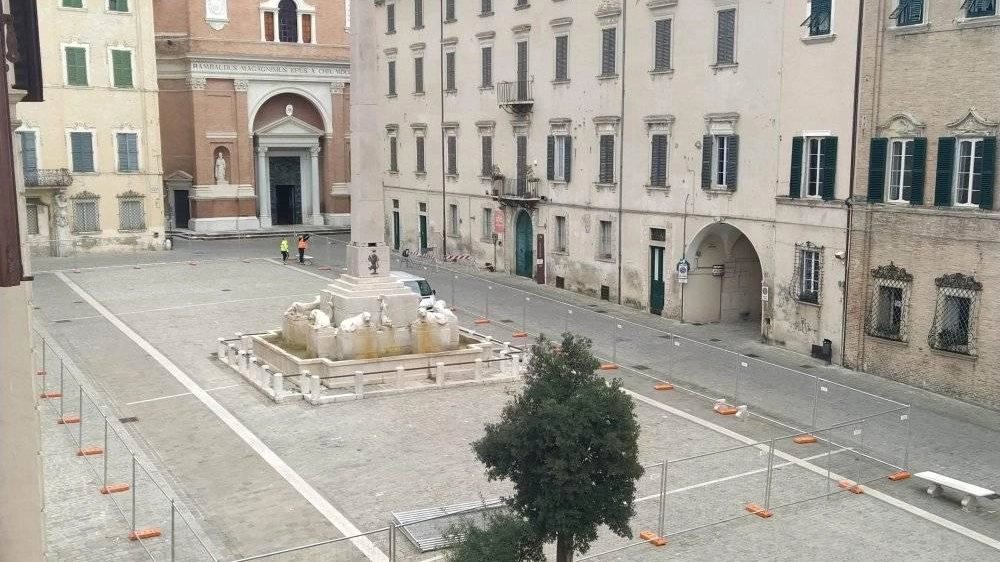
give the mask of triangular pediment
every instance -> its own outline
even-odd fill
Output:
[[[258,136],[291,136],[314,137],[322,135],[323,131],[293,116],[285,116],[271,123],[258,128],[255,132]]]
[[[193,180],[193,176],[190,174],[182,170],[178,170],[168,174],[164,176],[164,181],[189,181]]]
[[[970,108],[969,112],[963,118],[947,124],[947,127],[952,130],[953,134],[957,136],[969,135],[982,136],[996,136],[1000,122],[990,120],[979,114],[975,108]]]

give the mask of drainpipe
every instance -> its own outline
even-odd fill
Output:
[[[439,129],[441,137],[441,181],[442,203],[442,236],[441,255],[442,261],[447,254],[447,227],[446,170],[447,161],[446,144],[446,138],[443,127],[445,120],[444,110],[445,80],[445,70],[446,62],[443,47],[443,27],[445,16],[444,0],[439,0],[439,82],[440,86],[439,90],[440,118]]]
[[[847,331],[851,262],[851,237],[855,208],[852,200],[855,192],[856,178],[856,162],[858,133],[860,93],[860,80],[862,53],[862,42],[864,11],[864,0],[859,0],[858,7],[859,11],[857,29],[855,70],[852,127],[852,134],[850,168],[849,195],[845,202],[847,209],[845,272],[841,338],[841,365],[845,364],[847,355],[846,346],[846,335]]]
[[[624,180],[623,173],[624,156],[625,110],[626,81],[627,71],[626,61],[627,29],[627,1],[622,3],[622,50],[620,80],[620,102],[618,180],[618,208],[617,213],[618,230],[617,243],[618,247],[617,272],[617,304],[622,305],[622,278],[623,274],[622,257],[622,250],[623,246],[622,237]]]

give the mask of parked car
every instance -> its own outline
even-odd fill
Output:
[[[420,307],[428,309],[432,308],[436,301],[436,291],[432,289],[429,283],[426,279],[406,272],[398,271],[392,271],[391,276],[399,280],[408,287],[420,296]]]

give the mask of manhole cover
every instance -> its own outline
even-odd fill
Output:
[[[712,338],[708,341],[715,342],[720,342],[723,340],[716,338]]]
[[[73,301],[74,304],[84,304],[84,301],[82,301],[76,300],[78,301]]]
[[[222,292],[230,292],[231,290],[232,289],[224,288],[226,289],[221,289]]]
[[[67,319],[60,319],[62,320],[57,320],[53,322],[55,323],[68,323],[72,321],[73,320]]]
[[[125,423],[130,423],[139,421],[137,416],[130,416],[128,417],[119,418],[119,422],[124,424]]]
[[[801,367],[799,368],[807,369],[811,369],[814,367],[811,365],[803,364],[799,366]]]
[[[745,356],[751,358],[759,358],[759,355],[751,353],[746,353]]]
[[[643,365],[639,364],[641,365],[634,365],[633,364],[632,369],[643,371],[645,370],[649,370],[650,366]]]

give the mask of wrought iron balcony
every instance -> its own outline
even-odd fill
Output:
[[[497,98],[499,106],[509,113],[520,114],[527,113],[532,111],[533,103],[533,82],[529,80],[518,81],[500,82],[496,84],[497,92]]]
[[[25,171],[25,187],[67,187],[73,184],[73,178],[68,169],[64,168],[58,169],[41,169]]]
[[[542,198],[539,193],[539,188],[540,182],[537,178],[519,177],[517,178],[498,178],[494,179],[493,189],[494,195],[500,200],[501,204],[514,205],[528,207],[533,207]]]

